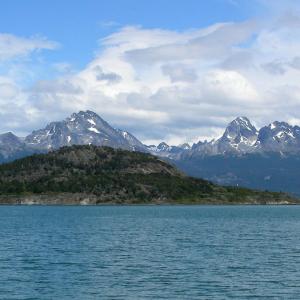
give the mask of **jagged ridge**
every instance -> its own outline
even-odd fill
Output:
[[[0,135],[0,162],[5,162],[34,153],[44,153],[54,149],[58,149],[63,146],[80,145],[87,145],[91,144],[99,146],[106,146],[134,151],[148,151],[146,147],[136,138],[128,132],[119,129],[115,129],[94,112],[88,110],[74,113],[63,121],[50,123],[45,128],[34,131],[23,139],[20,138],[10,133]]]
[[[276,121],[258,130],[252,124],[248,118],[244,117],[239,117],[229,123],[224,133],[219,139],[208,141],[195,143],[191,148],[185,148],[175,147],[178,150],[174,153],[174,146],[170,146],[164,143],[164,148],[157,147],[152,152],[162,156],[177,160],[184,159],[188,157],[200,157],[220,155],[237,155],[255,153],[269,153],[271,152],[283,154],[294,154],[300,152],[300,126],[292,126],[285,122],[280,122]]]

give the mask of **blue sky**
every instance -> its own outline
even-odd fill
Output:
[[[119,28],[128,25],[138,25],[148,28],[161,28],[179,31],[194,28],[199,28],[220,22],[231,22],[245,20],[255,15],[262,13],[264,7],[253,1],[217,0],[202,1],[196,0],[154,0],[150,1],[132,0],[112,0],[108,1],[100,0],[53,0],[49,1],[31,0],[23,1],[15,0],[1,1],[0,26],[2,32],[12,33],[19,36],[27,36],[37,35],[44,36],[61,44],[59,51],[49,52],[42,54],[51,62],[68,61],[78,68],[82,68],[93,58],[94,52],[98,47],[98,40]]]
[[[157,143],[162,140],[172,143],[192,142],[218,137],[228,122],[240,115],[246,115],[259,127],[276,119],[287,121],[293,124],[300,124],[300,90],[299,86],[300,74],[300,3],[295,0],[278,1],[266,0],[187,0],[183,1],[159,0],[148,1],[134,0],[105,1],[85,0],[43,0],[2,0],[0,4],[0,119],[0,132],[11,131],[24,136],[34,129],[43,127],[50,121],[63,119],[73,112],[86,109],[95,111],[114,126],[130,131],[143,141],[149,143]]]

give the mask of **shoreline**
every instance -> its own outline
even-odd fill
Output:
[[[219,201],[216,199],[205,198],[193,201],[185,201],[165,199],[154,199],[151,201],[144,201],[136,199],[128,200],[130,199],[118,199],[114,200],[102,199],[94,195],[65,193],[63,194],[48,194],[22,195],[6,195],[0,196],[0,206],[193,206],[197,205],[210,206],[248,206],[257,205],[261,206],[265,205],[274,206],[281,206],[300,205],[300,202],[283,200],[273,201],[253,199],[253,201]]]

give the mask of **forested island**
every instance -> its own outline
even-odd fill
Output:
[[[220,186],[206,180],[189,177],[179,171],[172,165],[150,154],[90,145],[65,147],[46,154],[37,154],[8,163],[0,166],[0,204],[7,204],[289,204],[298,203],[296,199],[285,193],[253,190],[247,188]]]

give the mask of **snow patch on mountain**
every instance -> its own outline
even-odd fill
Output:
[[[95,121],[92,119],[87,119],[88,122],[93,125],[96,125]]]
[[[88,130],[99,134],[100,133],[96,128],[92,127],[91,127],[89,128],[88,129]]]

